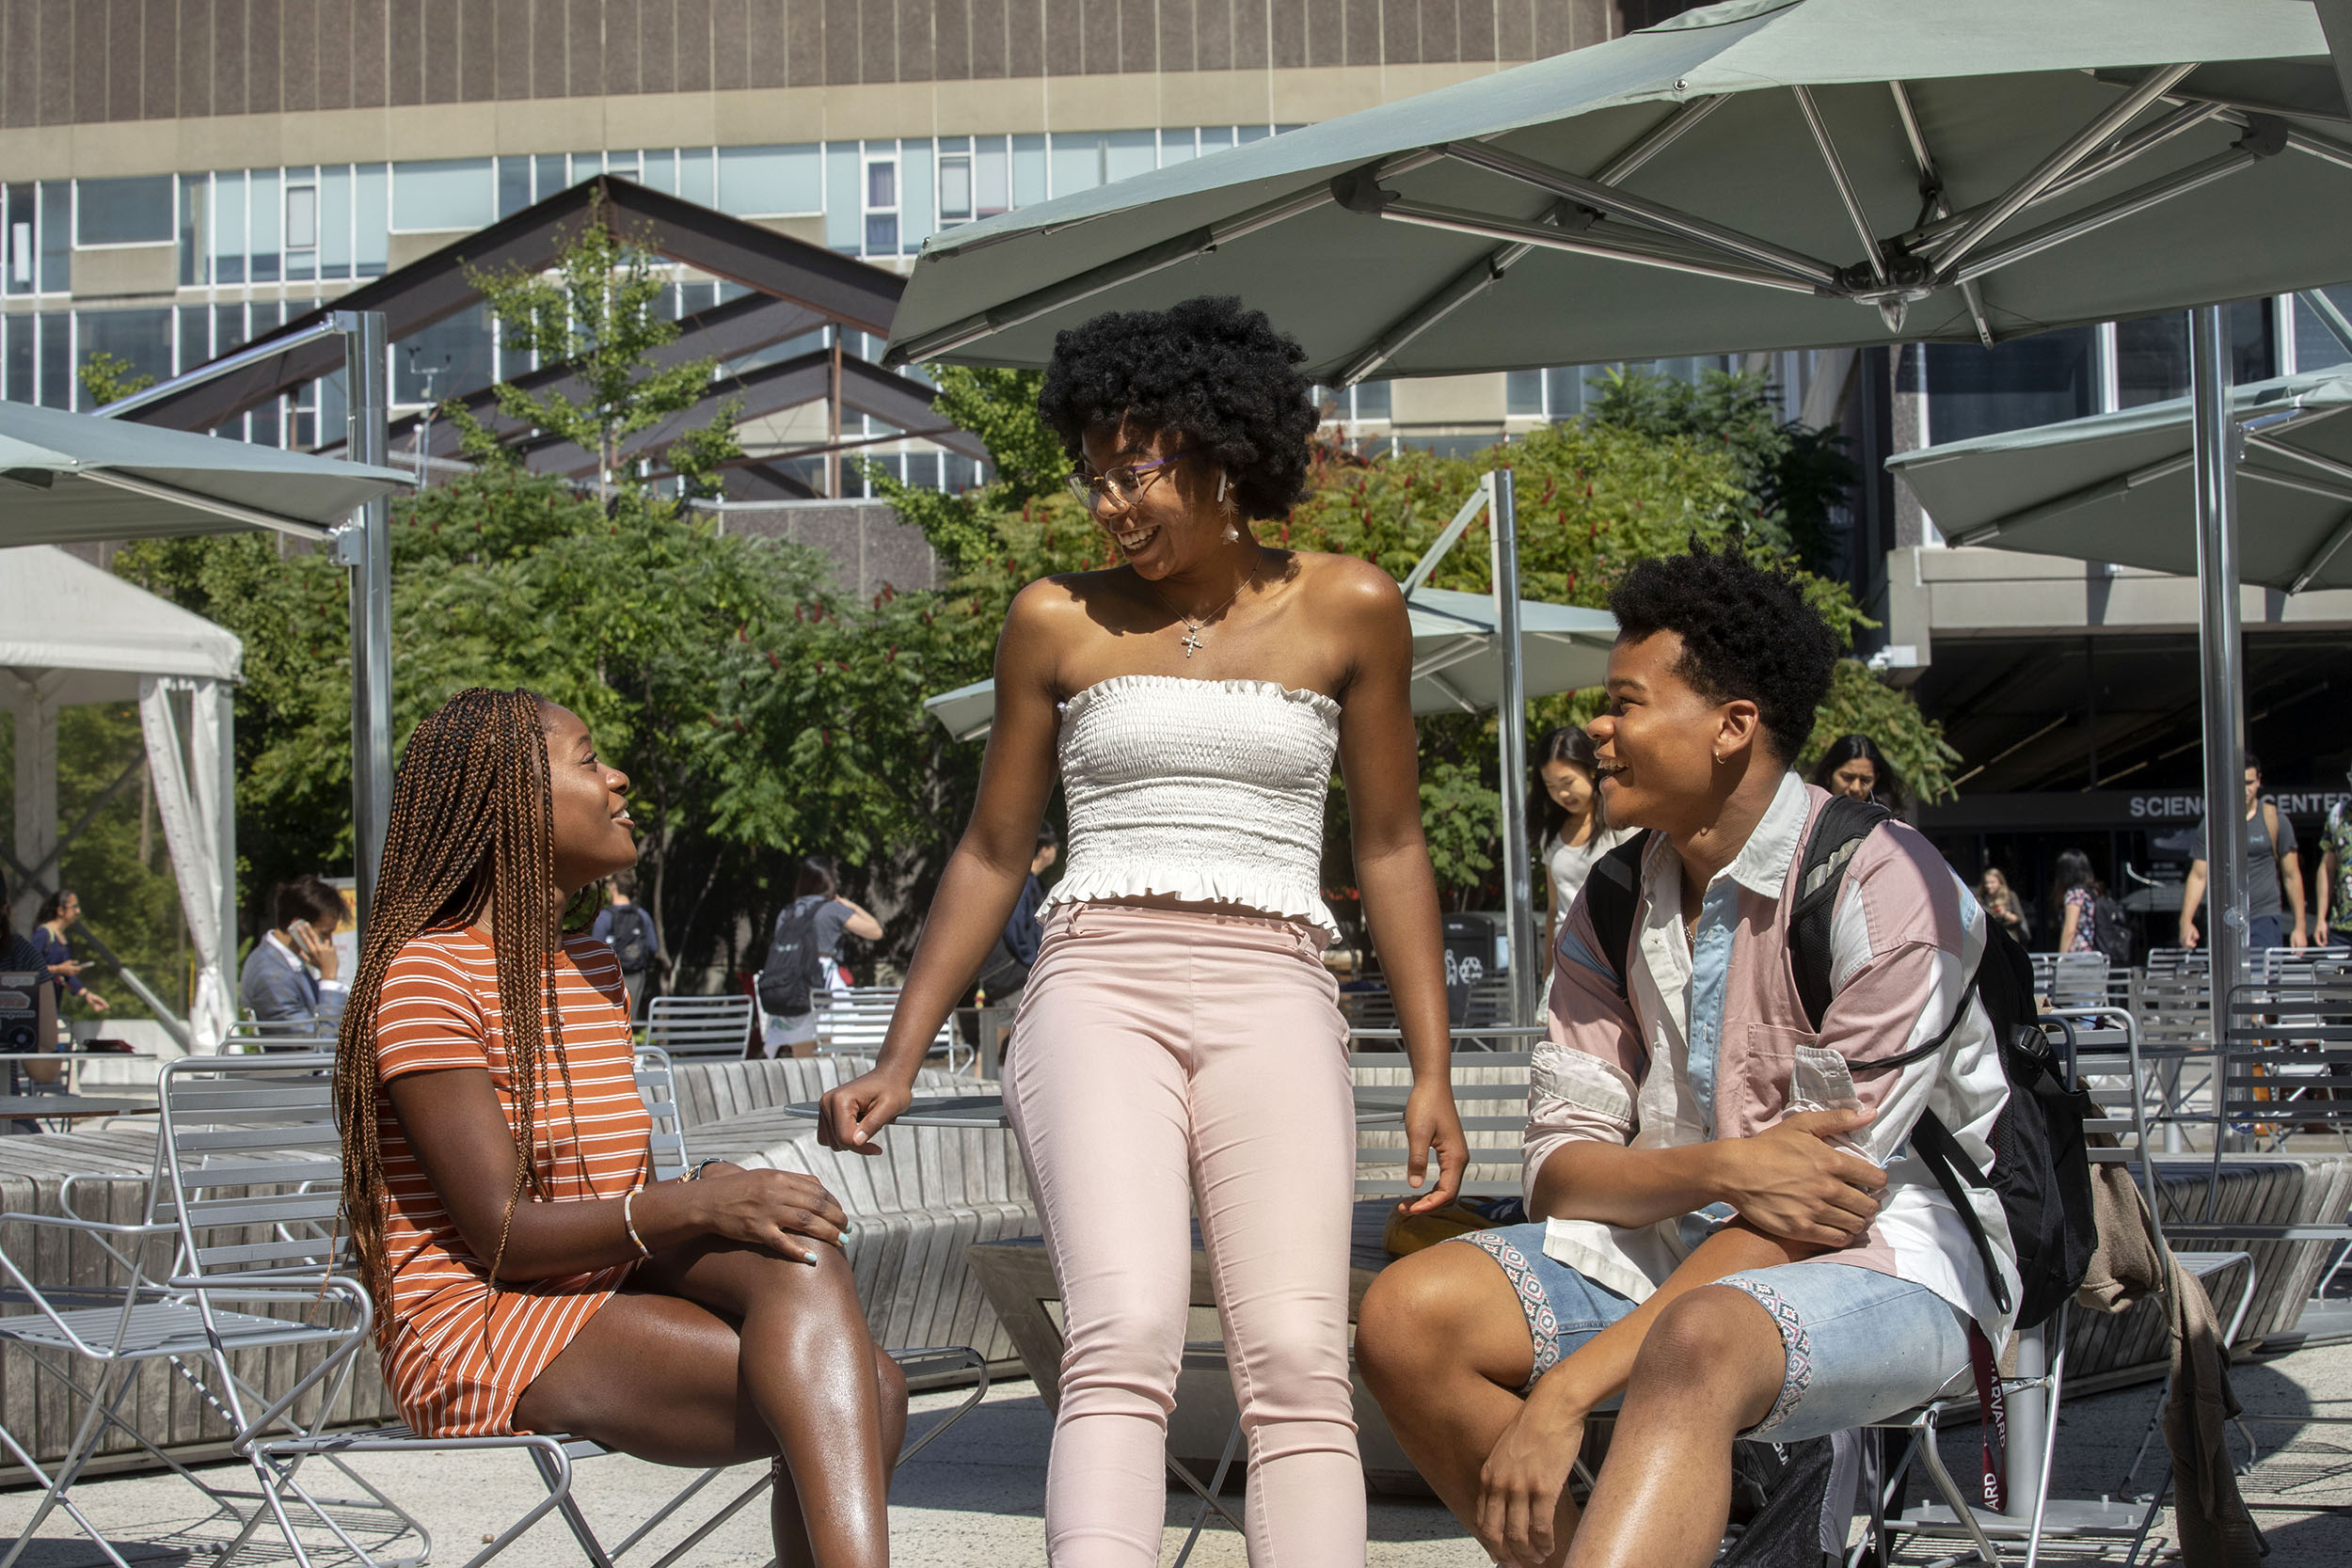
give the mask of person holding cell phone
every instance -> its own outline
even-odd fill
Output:
[[[273,895],[274,926],[254,944],[240,972],[239,1003],[244,1012],[259,1022],[264,1036],[320,1038],[335,1034],[345,1006],[348,989],[332,939],[342,921],[344,907],[342,894],[320,876],[303,875],[278,884]]]

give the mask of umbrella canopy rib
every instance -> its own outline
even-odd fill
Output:
[[[1335,378],[1339,386],[1353,387],[1377,371],[1407,344],[1501,278],[1535,248],[1532,242],[1518,241],[1497,247],[1382,329],[1363,353],[1342,369]],[[1593,176],[1595,182],[1610,186],[1633,173],[1713,111],[1724,99],[1720,93],[1695,99],[1671,113]]]

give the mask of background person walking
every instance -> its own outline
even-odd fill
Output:
[[[632,1021],[640,1017],[649,978],[663,957],[659,928],[651,911],[634,901],[634,876],[623,872],[611,880],[608,904],[596,916],[590,935],[606,942],[612,950],[621,971],[628,999],[628,1012]]]
[[[2249,893],[2248,953],[2256,962],[2265,950],[2286,946],[2300,949],[2306,945],[2305,905],[2296,833],[2291,820],[2260,798],[2262,772],[2258,759],[2249,752],[2244,755],[2244,828],[2247,837],[2247,874]],[[2208,860],[2201,855],[2192,862],[2184,888],[2178,931],[2180,946],[2194,949],[2201,937],[2195,917],[2205,894],[2208,879]],[[2207,843],[2211,811],[2199,823],[2200,843]],[[2282,896],[2293,921],[2282,911]]]
[[[768,1056],[816,1054],[818,997],[848,985],[840,962],[840,942],[844,933],[866,941],[880,940],[883,928],[874,916],[837,892],[835,863],[830,855],[813,854],[799,863],[794,900],[777,914],[768,955],[757,982],[759,1000],[766,1016],[764,1045]]]

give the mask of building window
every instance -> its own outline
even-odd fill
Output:
[[[722,149],[718,155],[717,190],[719,209],[738,217],[768,217],[818,214],[823,210],[821,151],[818,144]]]
[[[16,294],[36,293],[38,257],[36,206],[37,185],[26,182],[10,183],[0,200],[0,293]]]
[[[2096,359],[2096,328],[2086,326],[2052,331],[2004,342],[1988,351],[1973,345],[1930,344],[1925,349],[1931,437],[1937,444],[2084,417],[2098,411],[2099,381]]]
[[[495,219],[496,195],[491,158],[397,164],[392,167],[391,229],[401,232],[472,230],[486,226]]]
[[[968,153],[944,155],[939,162],[939,214],[943,227],[969,221],[974,215],[973,157]]]
[[[171,175],[77,181],[75,243],[81,247],[168,244],[175,238]]]
[[[898,167],[896,158],[870,160],[866,164],[864,188],[865,202],[864,248],[867,256],[896,255],[898,248],[898,218],[897,209],[898,197]]]

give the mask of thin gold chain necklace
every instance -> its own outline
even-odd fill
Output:
[[[1228,598],[1213,610],[1197,619],[1175,610],[1160,593],[1156,584],[1152,585],[1153,595],[1186,627],[1186,634],[1182,641],[1187,660],[1203,645],[1202,634],[1207,626],[1215,621],[1232,607],[1243,591],[1254,581],[1262,562],[1254,564],[1249,572]]]

